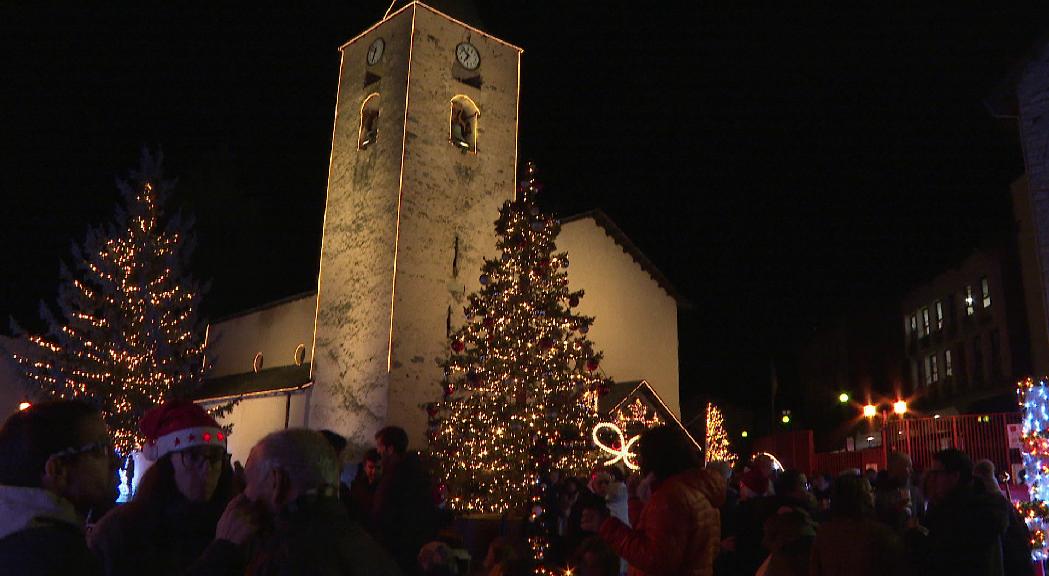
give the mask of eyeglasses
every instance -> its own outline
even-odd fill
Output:
[[[211,466],[219,465],[224,461],[226,454],[224,451],[209,447],[194,447],[177,453],[181,459],[183,465],[187,467],[198,467],[205,462]]]
[[[112,457],[115,453],[115,449],[111,441],[107,439],[103,441],[98,441],[90,443],[77,447],[70,447],[51,454],[50,457],[56,458],[60,458],[84,454],[92,454],[101,457]]]

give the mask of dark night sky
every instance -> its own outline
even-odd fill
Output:
[[[1003,8],[888,7],[883,3],[825,3],[775,10],[697,3],[686,9],[672,4],[508,1],[476,3],[488,31],[524,48],[521,104],[520,157],[537,161],[546,187],[544,206],[562,215],[597,207],[605,210],[696,306],[681,316],[682,380],[687,389],[740,400],[767,386],[769,356],[783,356],[815,320],[875,299],[891,299],[1009,225],[1008,183],[1023,171],[1018,138],[1011,123],[991,118],[982,102],[1049,25],[1042,1],[1012,3]],[[315,287],[338,63],[337,47],[381,17],[385,3],[356,1],[306,3],[164,2],[149,0],[92,7],[51,2],[0,5],[0,185],[6,203],[0,218],[0,314],[35,328],[37,301],[53,298],[59,261],[90,224],[107,220],[117,198],[113,179],[135,165],[141,145],[163,146],[169,173],[180,178],[175,201],[196,215],[199,246],[195,272],[213,281],[205,312],[214,317]]]

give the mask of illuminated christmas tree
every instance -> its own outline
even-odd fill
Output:
[[[707,462],[719,461],[732,463],[736,460],[736,456],[731,450],[729,438],[724,426],[724,419],[720,410],[713,403],[708,402],[706,409],[706,429],[705,456]]]
[[[594,319],[574,313],[584,292],[568,290],[568,254],[556,251],[555,240],[561,227],[558,221],[540,212],[534,201],[538,189],[534,165],[529,164],[527,178],[521,185],[517,201],[505,203],[495,224],[501,257],[484,261],[480,277],[481,291],[469,295],[465,324],[450,336],[450,353],[444,362],[444,399],[429,406],[431,451],[441,468],[453,510],[488,513],[528,509],[535,524],[541,523],[543,483],[549,470],[584,474],[597,460],[589,435],[597,422],[595,398],[611,384],[597,373],[602,356],[586,338]]]
[[[1017,509],[1024,518],[1031,534],[1032,554],[1034,560],[1043,561],[1049,556],[1047,549],[1047,532],[1049,528],[1049,471],[1049,391],[1045,380],[1035,381],[1029,378],[1019,383],[1018,392],[1023,413],[1022,434],[1022,455],[1026,476],[1026,483],[1029,487],[1030,501],[1017,503]]]
[[[29,338],[37,346],[32,354],[16,357],[29,381],[50,397],[83,399],[99,406],[119,452],[126,456],[138,446],[138,422],[143,412],[168,397],[184,397],[202,383],[206,369],[204,357],[204,330],[196,314],[201,292],[196,282],[184,273],[189,247],[190,226],[177,217],[166,217],[163,206],[171,183],[162,179],[161,159],[144,152],[140,167],[125,181],[117,182],[123,199],[110,226],[91,229],[82,247],[74,246],[75,270],[62,266],[57,302],[60,320],[42,303],[40,313],[49,327],[46,335]]]

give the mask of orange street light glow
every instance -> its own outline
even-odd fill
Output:
[[[877,413],[877,409],[873,404],[868,404],[863,407],[863,413],[864,417],[871,418],[875,417]]]
[[[893,409],[896,414],[901,415],[905,414],[908,409],[907,402],[903,400],[899,400],[893,404]]]

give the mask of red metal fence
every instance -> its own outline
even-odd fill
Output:
[[[796,468],[810,474],[817,472],[835,474],[850,468],[864,469],[874,467],[880,470],[885,467],[887,454],[896,451],[910,453],[915,471],[921,472],[930,468],[933,454],[945,448],[957,448],[966,452],[974,462],[986,458],[995,463],[997,470],[1010,471],[1012,460],[1019,461],[1018,452],[1009,448],[1007,425],[1020,423],[1020,413],[996,413],[994,414],[950,416],[939,418],[890,419],[882,425],[882,447],[850,452],[814,453],[811,431],[784,432],[758,439],[753,446],[755,451],[765,451],[776,455],[786,468]]]
[[[820,453],[815,454],[812,468],[808,473],[823,473],[835,476],[844,471],[850,469],[864,470],[869,467],[873,467],[884,470],[886,459],[885,451],[881,448],[872,448],[859,451]]]
[[[1010,470],[1010,451],[1006,425],[1020,422],[1020,413],[997,413],[995,414],[950,416],[939,418],[889,420],[883,428],[883,444],[888,452],[897,451],[908,453],[916,470],[926,470],[931,466],[933,454],[942,449],[956,448],[967,453],[974,462],[986,458],[994,462],[997,470]]]

